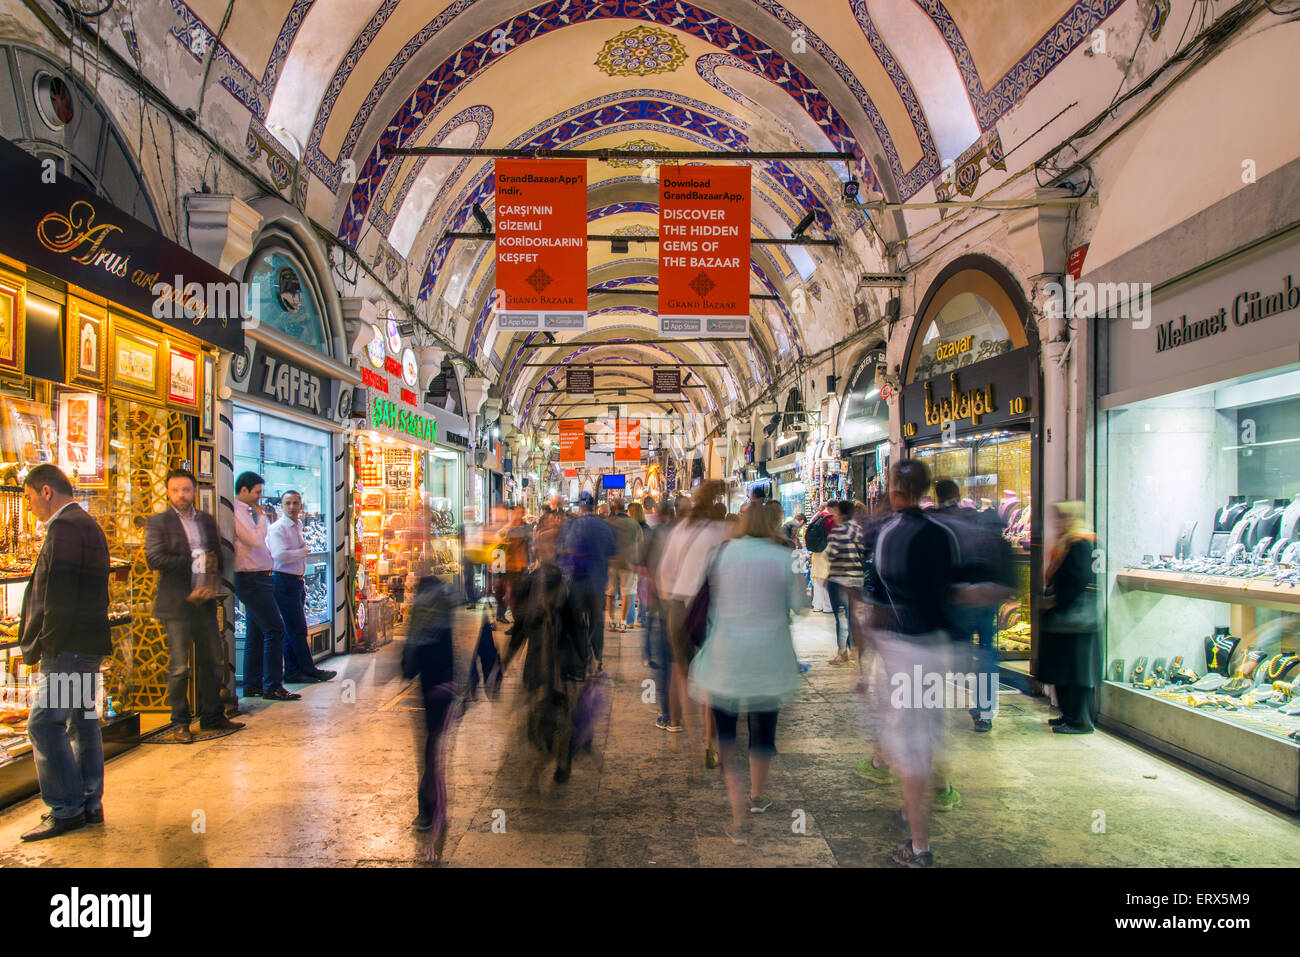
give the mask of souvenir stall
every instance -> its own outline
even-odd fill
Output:
[[[34,685],[17,644],[22,600],[45,530],[28,509],[20,484],[34,465],[56,464],[73,482],[76,501],[96,519],[108,538],[111,568],[109,617],[114,651],[104,662],[96,707],[102,723],[106,756],[137,743],[142,726],[165,724],[168,655],[162,627],[151,615],[156,577],[144,558],[144,526],[149,515],[165,506],[165,476],[172,467],[188,467],[200,477],[198,507],[214,512],[215,347],[235,350],[243,345],[240,325],[225,318],[230,299],[215,308],[167,285],[175,298],[150,294],[156,278],[163,275],[226,288],[231,279],[75,182],[60,176],[35,191],[29,184],[40,182],[41,164],[24,151],[0,139],[0,190],[6,198],[0,217],[0,806],[36,791],[36,776],[25,728]],[[91,239],[77,243],[75,223],[91,218],[110,227],[95,261],[81,261]]]
[[[363,381],[367,388],[367,420],[352,442],[352,472],[356,610],[359,651],[372,651],[388,642],[409,609],[419,578],[429,574],[458,582],[461,573],[460,512],[463,445],[445,441],[452,414],[423,404],[419,366],[413,348],[403,340],[396,318],[390,313],[385,323],[376,325],[365,350]],[[454,433],[467,446],[467,435]]]
[[[1028,691],[1035,650],[1034,632],[1041,575],[1038,410],[1040,391],[1036,329],[1025,321],[1029,308],[1014,278],[993,260],[972,254],[954,261],[940,273],[925,296],[911,334],[900,401],[904,455],[925,461],[935,481],[948,479],[958,483],[964,507],[995,512],[1014,554],[1017,595],[998,609],[995,640],[1005,679]]]
[[[885,493],[889,460],[889,411],[890,385],[877,380],[877,369],[884,366],[885,352],[872,349],[860,360],[840,407],[839,431],[841,452],[848,469],[848,491],[852,497],[869,505],[879,504]]]

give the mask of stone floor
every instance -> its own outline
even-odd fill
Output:
[[[856,669],[826,664],[835,649],[830,617],[815,614],[796,623],[796,649],[811,667],[795,700],[783,713],[768,791],[775,806],[756,820],[750,845],[736,848],[719,828],[729,817],[720,773],[694,769],[684,738],[654,728],[655,708],[644,702],[639,630],[612,638],[605,658],[611,696],[591,754],[579,754],[569,783],[529,779],[534,756],[520,740],[518,667],[507,679],[500,699],[474,703],[455,731],[449,758],[450,829],[444,857],[450,866],[892,866],[888,851],[905,836],[898,826],[899,791],[867,784],[854,773],[864,748]],[[400,642],[376,653],[335,660],[339,679],[305,688],[302,702],[250,704],[247,730],[192,746],[145,744],[108,763],[105,825],[30,846],[17,840],[46,810],[37,797],[0,812],[0,865],[110,866],[408,866],[428,863],[428,841],[408,827],[415,812],[413,730],[418,706],[399,670]],[[1222,865],[1293,866],[1300,857],[1300,817],[1277,811],[1112,736],[1065,737],[1049,734],[1047,703],[1011,692],[1001,695],[1001,713],[992,734],[974,734],[964,711],[953,712],[947,754],[962,804],[934,819],[932,842],[939,866],[1153,866]],[[477,620],[465,612],[464,638],[472,636]]]

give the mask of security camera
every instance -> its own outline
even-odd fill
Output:
[[[851,178],[842,184],[843,198],[847,201],[853,201],[857,198],[860,187],[859,181],[855,178]]]

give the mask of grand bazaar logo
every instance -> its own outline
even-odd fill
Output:
[[[681,42],[670,33],[649,27],[641,26],[620,33],[606,42],[594,64],[609,76],[642,76],[671,72],[679,68],[688,55]]]

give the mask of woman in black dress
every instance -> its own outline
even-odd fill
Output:
[[[1094,557],[1099,546],[1097,537],[1084,520],[1084,504],[1078,500],[1058,502],[1054,507],[1059,532],[1046,573],[1045,611],[1042,617],[1043,634],[1038,677],[1042,682],[1056,686],[1061,717],[1049,720],[1054,732],[1065,734],[1093,733],[1093,697],[1102,675]]]

